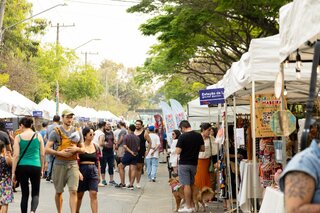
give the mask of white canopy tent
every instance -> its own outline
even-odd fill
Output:
[[[320,39],[320,12],[320,0],[294,0],[293,2],[284,6],[280,10],[280,29],[279,27],[280,35],[280,54],[279,63],[285,60],[290,55],[290,60],[295,59],[296,54],[292,54],[299,48],[302,60],[312,59],[313,53],[313,49],[309,46],[318,39]]]
[[[0,119],[7,118],[16,118],[17,116],[11,113],[4,111],[0,109]]]
[[[7,112],[12,113],[16,115],[32,115],[32,111],[40,110],[37,105],[37,104],[32,101],[26,97],[16,91],[12,91],[3,85],[0,89],[0,109]]]

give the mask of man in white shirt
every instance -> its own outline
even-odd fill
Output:
[[[102,149],[105,143],[105,134],[104,134],[106,126],[106,122],[104,121],[100,121],[98,124],[98,128],[95,132],[94,134],[93,143],[97,144],[98,145],[100,149],[100,153],[102,153]],[[102,187],[106,185],[104,180],[104,182],[105,183],[99,183],[98,186]],[[101,155],[100,161],[103,160]],[[103,181],[103,180],[100,176],[99,179]]]
[[[156,182],[156,176],[158,165],[159,152],[160,140],[159,136],[155,133],[155,127],[153,126],[149,126],[149,135],[151,139],[151,147],[146,157],[146,161],[148,176],[150,182]]]

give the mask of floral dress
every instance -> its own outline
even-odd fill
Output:
[[[7,164],[5,158],[5,157],[0,156],[0,205],[6,205],[12,202],[13,200],[13,192],[11,174],[11,170]]]

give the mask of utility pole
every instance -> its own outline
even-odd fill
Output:
[[[60,23],[57,23],[56,26],[52,25],[50,26],[52,27],[56,27],[57,30],[56,35],[56,44],[58,48],[59,42],[59,37],[60,31],[60,27],[75,27],[75,23],[74,23],[71,25],[66,25],[64,24],[60,25]]]
[[[5,6],[6,0],[2,0],[1,2],[0,9],[0,40],[2,40],[3,28],[3,22],[4,18]]]
[[[88,53],[90,55],[98,55],[97,51],[96,53],[86,52],[82,52],[80,53],[85,55],[85,68],[87,65],[87,57]]]
[[[64,25],[64,24],[61,26],[60,25],[58,22],[56,26],[51,25],[51,27],[55,27],[57,28],[56,43],[56,56],[58,55],[58,51],[59,39],[60,27],[70,27],[74,27],[75,26],[74,22],[72,25]],[[56,114],[59,115],[59,84],[57,80],[56,83]]]

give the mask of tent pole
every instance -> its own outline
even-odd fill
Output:
[[[227,192],[229,195],[229,199],[232,210],[233,208],[233,204],[232,199],[233,201],[232,192],[231,178],[230,163],[229,145],[228,122],[227,105],[227,99],[224,105],[225,115],[225,137],[225,143],[226,151],[225,149],[227,161],[227,176],[226,174],[227,180],[228,192]]]
[[[236,122],[236,98],[234,93],[233,97],[233,101],[234,115],[234,133],[235,149],[235,164],[236,188],[236,207],[237,213],[239,213],[238,198],[238,191],[239,187],[238,180],[238,150],[237,152],[238,146],[238,139],[236,129],[237,129]]]
[[[251,116],[252,120],[252,139],[253,147],[252,151],[253,163],[253,180],[254,198],[254,213],[257,213],[257,179],[256,181],[257,173],[257,168],[256,149],[256,122],[255,118],[256,114],[255,109],[255,81],[252,81],[252,112]]]
[[[284,169],[286,166],[286,157],[287,159],[286,153],[287,155],[286,150],[286,141],[285,136],[282,136],[282,168]],[[282,111],[286,109],[284,97],[284,77],[282,80],[282,84],[281,101],[280,110]],[[283,61],[280,65],[280,72],[282,72],[282,76],[284,76],[284,66]]]

